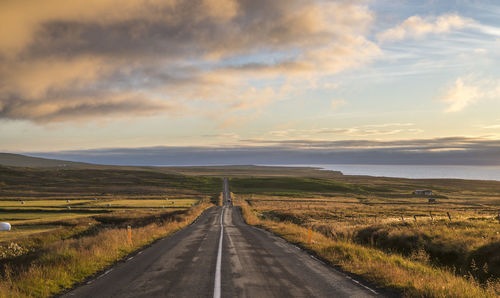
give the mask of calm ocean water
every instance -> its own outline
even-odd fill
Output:
[[[430,165],[366,165],[322,164],[320,165],[288,165],[291,166],[303,166],[316,167],[328,170],[333,170],[340,171],[346,175],[364,175],[389,177],[412,178],[452,178],[463,179],[486,180],[495,180],[500,181],[500,166],[452,166]]]

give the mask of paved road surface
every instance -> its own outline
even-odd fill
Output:
[[[125,262],[121,263],[94,280],[64,295],[64,297],[260,297],[362,297],[381,296],[322,263],[296,247],[265,231],[247,225],[243,222],[239,208],[231,206],[227,179],[224,179],[223,194],[224,206],[211,208],[204,212],[194,224],[156,243]]]

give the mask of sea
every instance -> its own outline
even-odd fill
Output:
[[[314,167],[328,170],[339,171],[346,175],[363,175],[383,177],[415,178],[413,179],[442,178],[466,179],[475,180],[493,180],[500,181],[500,166],[473,166],[451,165],[374,165],[352,164],[324,164],[306,165],[303,164],[299,165],[285,165],[288,166],[295,166]]]

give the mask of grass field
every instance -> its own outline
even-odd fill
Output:
[[[0,297],[49,297],[78,283],[83,281],[88,277],[106,268],[130,253],[189,224],[207,208],[213,205],[205,201],[187,210],[141,213],[118,213],[67,221],[67,227],[56,227],[48,233],[40,233],[6,244],[0,248],[0,264],[2,272],[0,280]],[[132,224],[132,244],[127,241],[127,224]]]
[[[13,226],[10,232],[0,232],[0,297],[50,296],[95,273],[135,250],[188,224],[206,208],[216,201],[221,187],[221,179],[217,177],[196,177],[164,172],[157,169],[75,165],[67,167],[42,167],[36,168],[0,167],[0,221],[7,221]],[[126,239],[126,226],[131,224],[133,231],[133,245],[129,245]]]
[[[492,181],[420,180],[343,176],[334,180],[280,177],[268,178],[231,178],[230,185],[235,197],[235,203],[243,207],[244,218],[251,224],[259,225],[279,235],[312,251],[319,256],[344,270],[361,275],[380,286],[393,288],[407,296],[426,297],[488,297],[500,295],[500,224],[499,213],[500,183]],[[433,189],[435,202],[429,204],[429,197],[412,195],[413,190],[423,188]],[[310,227],[312,231],[312,241],[308,243],[307,234]]]
[[[10,221],[13,226],[11,235],[0,234],[0,241],[7,239],[14,239],[13,234],[23,230],[18,236],[25,236],[42,231],[52,230],[43,226],[45,225],[52,227],[69,220],[96,216],[101,214],[118,213],[125,210],[136,214],[146,211],[162,212],[166,210],[185,210],[203,200],[209,200],[219,192],[221,180],[216,177],[200,177],[186,176],[174,173],[165,173],[152,169],[102,166],[82,165],[70,163],[68,167],[50,167],[28,168],[0,166],[0,221]]]
[[[214,177],[204,177],[186,176],[178,174],[162,173],[154,170],[138,169],[133,170],[115,169],[92,169],[28,168],[4,167],[0,166],[0,198],[12,200],[26,200],[30,198],[42,199],[47,198],[60,198],[64,199],[71,197],[79,199],[96,197],[103,198],[125,195],[138,195],[145,196],[149,195],[164,196],[187,194],[212,193],[219,190],[220,178]]]
[[[144,211],[159,212],[167,210],[177,211],[181,210],[185,210],[197,204],[202,200],[208,199],[203,196],[196,196],[193,198],[181,197],[182,198],[174,199],[167,199],[163,198],[151,199],[142,199],[138,197],[131,199],[113,198],[89,200],[68,199],[38,200],[31,198],[28,200],[0,200],[0,220],[9,222],[12,226],[12,230],[8,233],[0,233],[0,242],[10,240],[20,239],[34,234],[51,231],[60,227],[60,225],[71,220],[76,220],[80,218],[93,217],[104,214],[120,214],[126,211],[144,215]]]
[[[87,205],[81,207],[90,207],[88,208],[96,207],[119,208],[188,208],[198,203],[200,199],[167,199],[169,200],[161,199],[154,200],[148,199],[143,200],[139,199],[128,200],[117,200],[105,202],[99,202]]]
[[[12,222],[12,231],[0,233],[0,296],[50,296],[100,270],[137,248],[188,224],[206,208],[218,202],[223,176],[230,176],[230,188],[235,194],[234,202],[242,207],[244,218],[249,223],[261,226],[306,249],[343,270],[357,274],[380,286],[394,289],[408,297],[490,297],[500,295],[500,223],[496,217],[500,211],[500,182],[427,179],[418,180],[351,176],[309,168],[303,169],[271,167],[267,168],[249,166],[225,167],[133,168],[84,165],[80,168],[32,168],[0,167],[0,221]],[[429,203],[429,198],[411,194],[416,189],[433,189],[435,203]],[[135,237],[133,246],[126,246],[125,230],[128,224],[132,225]],[[313,236],[310,243],[307,236],[309,227]]]
[[[58,207],[60,208],[68,206],[74,206],[87,204],[93,202],[90,200],[21,200],[0,200],[0,208],[14,208],[18,209],[21,208],[46,207]]]

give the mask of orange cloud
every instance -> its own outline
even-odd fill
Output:
[[[271,87],[260,87],[255,82],[286,78],[287,83],[313,81],[322,76],[336,73],[367,64],[380,54],[379,47],[365,37],[374,18],[367,6],[343,1],[266,0],[134,0],[125,2],[117,0],[49,0],[45,1],[0,1],[0,118],[24,119],[39,122],[98,118],[103,115],[147,114],[151,111],[168,114],[172,106],[189,107],[191,112],[217,117],[221,122],[245,111],[256,115],[264,106],[294,91],[278,82]],[[64,112],[78,117],[64,116]]]
[[[429,34],[438,34],[447,33],[455,29],[459,29],[476,25],[475,21],[471,19],[462,17],[456,14],[445,14],[435,18],[423,18],[417,15],[410,17],[396,27],[392,28],[378,34],[379,41],[384,41],[399,40],[407,38],[421,38]]]
[[[157,114],[161,111],[168,110],[172,111],[180,107],[157,100],[153,100],[142,94],[102,94],[97,96],[66,98],[58,98],[41,101],[24,101],[18,100],[4,101],[0,107],[0,116],[13,119],[30,119],[38,123],[42,123],[68,121],[85,121],[97,119],[101,117],[124,117],[132,114],[135,116],[148,116]]]
[[[448,104],[445,112],[449,113],[458,112],[463,110],[470,105],[482,100],[491,99],[497,99],[500,95],[500,81],[496,80],[489,80],[483,79],[479,80],[475,80],[471,77],[461,77],[456,79],[453,85],[448,87],[445,94],[437,99]]]

